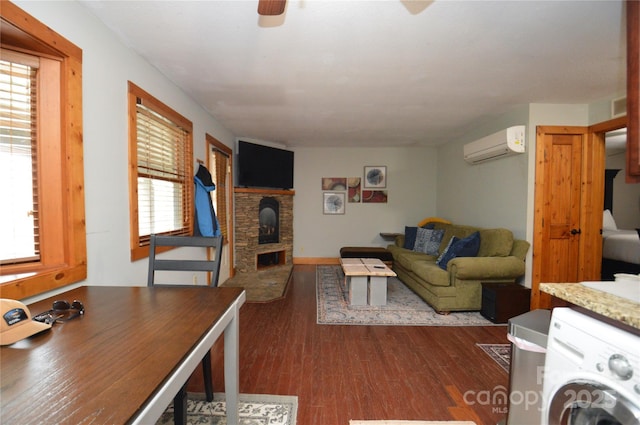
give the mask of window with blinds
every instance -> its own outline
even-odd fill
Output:
[[[215,179],[216,188],[215,195],[212,199],[213,204],[220,226],[221,232],[225,241],[229,241],[228,229],[227,204],[228,190],[228,186],[230,163],[230,154],[215,146],[211,147],[212,167],[211,172]],[[208,141],[210,136],[207,136]]]
[[[139,247],[148,247],[150,234],[190,235],[192,231],[193,200],[192,151],[192,126],[190,122],[130,82],[130,102],[134,103],[129,110],[133,112],[135,135],[132,135],[130,154],[134,172],[131,189],[136,198],[137,214],[132,210],[132,229],[138,232],[132,238],[132,257],[139,258],[143,256],[140,252],[134,253]]]
[[[0,62],[0,199],[6,200],[0,211],[0,232],[2,239],[0,246],[0,265],[15,264],[40,261],[38,206],[38,195],[36,119],[37,104],[36,81],[38,58],[4,50]]]
[[[3,1],[0,7],[0,138],[0,273],[0,291],[5,298],[22,299],[57,289],[86,279],[87,271],[86,230],[83,138],[82,77],[82,50],[71,42],[11,2]]]

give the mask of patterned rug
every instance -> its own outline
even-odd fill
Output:
[[[347,301],[346,289],[343,284],[344,280],[344,275],[340,266],[334,265],[319,265],[317,269],[316,285],[317,305],[317,324],[354,325],[388,325],[411,326],[496,326],[493,323],[481,316],[479,312],[453,312],[448,315],[440,315],[412,291],[396,278],[388,278],[387,305],[383,306],[350,306]]]
[[[510,344],[478,344],[477,345],[497,363],[504,370],[508,373],[510,368],[511,348]]]
[[[240,425],[295,425],[296,421],[298,401],[296,396],[288,396],[253,394],[239,394],[239,411]],[[226,408],[224,398],[224,393],[214,393],[214,401],[206,402],[204,394],[198,393],[189,393],[187,401],[187,425],[226,425]],[[169,406],[155,425],[173,425],[173,407]]]

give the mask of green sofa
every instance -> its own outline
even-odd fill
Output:
[[[512,231],[505,229],[485,229],[463,225],[436,223],[431,227],[445,231],[438,249],[438,254],[442,254],[452,237],[465,238],[478,231],[480,236],[480,246],[476,257],[457,257],[450,260],[446,265],[447,270],[443,270],[436,262],[439,256],[414,251],[403,247],[405,243],[405,235],[396,236],[395,243],[386,248],[393,254],[393,269],[397,274],[399,279],[433,307],[438,313],[445,314],[452,311],[477,311],[481,309],[482,290],[480,282],[514,282],[525,273],[525,257],[530,245],[527,241],[514,239]]]

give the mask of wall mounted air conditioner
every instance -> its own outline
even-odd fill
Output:
[[[511,127],[468,144],[464,145],[464,160],[471,164],[476,164],[487,161],[526,152],[525,151],[525,125]]]
[[[627,96],[611,100],[611,117],[614,118],[626,115],[627,113]]]

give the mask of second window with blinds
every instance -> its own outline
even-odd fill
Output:
[[[130,211],[131,231],[131,259],[136,260],[148,256],[149,235],[154,234],[191,235],[193,228],[192,123],[169,107],[129,81],[129,135],[130,191],[131,207]]]

